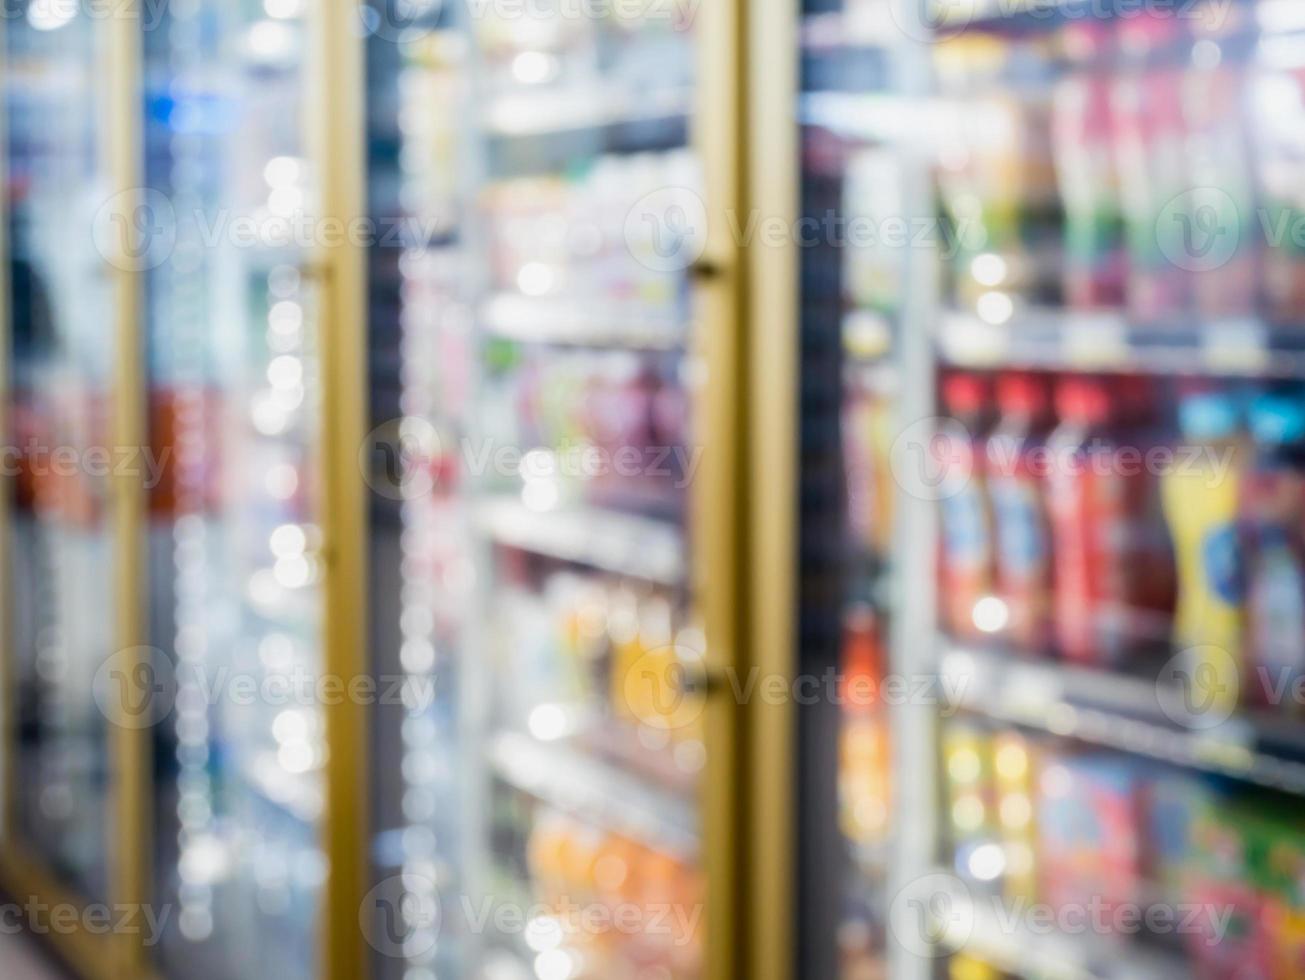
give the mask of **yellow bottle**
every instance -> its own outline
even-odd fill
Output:
[[[1237,705],[1240,691],[1243,623],[1238,581],[1237,521],[1240,477],[1247,450],[1241,437],[1237,410],[1232,396],[1223,392],[1202,392],[1185,397],[1179,407],[1183,442],[1162,479],[1163,505],[1174,546],[1178,576],[1178,597],[1173,640],[1181,658],[1176,667],[1177,680],[1185,689],[1186,707],[1193,712],[1226,711]]]

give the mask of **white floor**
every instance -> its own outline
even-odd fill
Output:
[[[66,980],[65,976],[51,966],[48,960],[39,949],[34,948],[35,939],[22,935],[13,935],[0,931],[0,976],[7,980]]]

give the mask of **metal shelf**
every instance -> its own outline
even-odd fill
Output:
[[[557,808],[622,835],[672,853],[684,860],[694,860],[700,848],[696,826],[696,806],[693,799],[657,788],[646,781],[560,743],[546,743],[517,732],[503,732],[493,739],[488,750],[494,771],[506,783]]]
[[[1015,655],[968,648],[943,639],[940,672],[967,710],[1006,722],[1279,790],[1305,796],[1305,723],[1264,713],[1242,711],[1208,729],[1185,721],[1177,706],[1183,703],[1176,691],[1169,697],[1159,680],[1044,662],[1016,659]]]
[[[970,30],[1009,31],[1018,32],[1054,28],[1069,20],[1110,17],[1136,9],[1136,5],[1125,0],[1025,0],[971,0],[967,3],[953,3],[944,6],[945,13],[937,20],[936,29],[940,35],[947,36]]]
[[[502,95],[494,99],[487,108],[485,131],[488,136],[498,138],[527,137],[576,132],[686,118],[690,114],[692,103],[691,94],[677,91],[630,94],[617,91],[599,95],[590,87],[570,92],[527,92]]]
[[[1000,899],[992,896],[975,897],[955,874],[941,866],[932,873],[952,879],[954,887],[947,889],[946,917],[935,920],[943,945],[1020,976],[1036,976],[1052,980],[1163,980],[1186,975],[1190,969],[1184,958],[1175,953],[1148,947],[1121,936],[1115,944],[1099,936],[1083,937],[1062,933],[1042,933],[1017,922],[1012,928],[1013,917],[998,910]]]
[[[799,40],[804,48],[821,53],[849,49],[869,51],[888,56],[900,39],[900,31],[884,6],[879,13],[872,12],[859,16],[850,16],[846,11],[840,10],[806,14],[802,17],[799,27]]]
[[[684,326],[676,320],[663,316],[649,316],[645,304],[607,304],[567,299],[536,298],[517,293],[504,292],[491,295],[481,307],[481,322],[487,332],[498,337],[529,343],[656,350],[673,350],[683,346],[686,334]]]
[[[865,93],[830,91],[804,92],[799,98],[798,114],[801,125],[820,128],[841,137],[856,141],[900,144],[910,141],[924,143],[937,122],[930,117],[942,111],[942,102],[933,98],[917,98],[895,93]]]
[[[1305,377],[1305,326],[1297,329],[1272,327],[1252,317],[1203,322],[1194,320],[1165,325],[1133,325],[1123,315],[1110,312],[1076,312],[1058,309],[1030,309],[1003,325],[988,324],[974,315],[956,311],[944,314],[938,327],[938,352],[945,363],[966,368],[1020,367],[1058,370],[1294,378]]]
[[[656,583],[675,586],[683,582],[687,567],[684,538],[678,525],[669,522],[608,510],[585,507],[544,512],[532,511],[514,497],[485,500],[476,508],[476,520],[482,531],[498,544],[565,561],[581,564]]]

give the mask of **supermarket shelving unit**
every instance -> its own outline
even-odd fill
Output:
[[[706,975],[781,979],[791,973],[790,732],[785,706],[734,703],[724,671],[791,671],[792,491],[774,474],[791,472],[793,330],[784,304],[794,273],[781,251],[743,253],[727,231],[737,215],[787,199],[794,187],[787,123],[746,90],[782,97],[792,81],[763,57],[791,39],[791,24],[782,17],[753,17],[743,0],[728,0],[697,11],[696,90],[636,109],[596,98],[553,108],[495,103],[482,127],[467,127],[476,141],[567,140],[584,133],[632,146],[650,126],[678,125],[700,154],[711,218],[705,253],[686,273],[694,293],[693,337],[662,320],[632,321],[628,309],[553,310],[506,295],[486,295],[475,316],[489,338],[576,348],[619,344],[654,353],[686,348],[701,438],[713,451],[694,487],[692,548],[681,531],[647,519],[592,511],[539,516],[495,497],[480,501],[467,526],[483,534],[479,562],[497,547],[679,587],[692,581],[710,652],[686,696],[706,696],[707,765],[699,799],[668,801],[628,774],[484,729],[478,715],[491,695],[483,664],[471,659],[457,693],[471,709],[458,748],[463,779],[497,778],[562,809],[574,809],[702,859],[708,880]],[[112,56],[101,93],[115,206],[108,220],[139,233],[114,260],[113,441],[125,447],[178,438],[146,397],[157,371],[153,316],[177,373],[166,379],[187,407],[165,421],[182,431],[209,413],[211,303],[242,326],[261,327],[233,289],[206,292],[205,263],[224,261],[223,275],[239,275],[243,263],[204,252],[171,281],[172,265],[139,267],[153,242],[140,222],[155,175],[142,151],[159,132],[178,210],[181,247],[193,248],[196,217],[212,218],[215,190],[196,160],[214,157],[214,110],[248,81],[225,74],[232,53],[269,58],[253,75],[301,74],[306,88],[288,112],[304,130],[279,132],[309,177],[323,217],[345,221],[368,212],[364,199],[364,75],[359,4],[329,0],[239,5],[203,0],[171,10],[161,33],[142,39],[137,6],[96,23]],[[352,978],[383,973],[358,927],[368,885],[380,879],[394,834],[373,840],[368,803],[378,786],[394,787],[403,753],[347,698],[322,712],[321,771],[290,773],[268,752],[246,760],[214,743],[207,709],[187,723],[189,741],[178,754],[177,733],[111,724],[107,850],[112,856],[111,901],[157,903],[179,883],[186,822],[212,815],[211,759],[231,791],[307,839],[325,877],[311,902],[309,946],[278,949],[275,970]],[[313,628],[312,661],[323,672],[346,679],[368,672],[363,581],[393,582],[395,551],[368,551],[362,451],[382,439],[366,436],[364,371],[370,368],[374,414],[395,392],[394,365],[366,358],[364,296],[362,255],[348,243],[301,252],[268,283],[267,297],[295,300],[318,353],[301,361],[320,400],[308,429],[285,436],[303,451],[315,492],[290,549],[313,583],[298,610]],[[185,503],[149,501],[138,480],[122,479],[112,495],[115,663],[129,678],[159,666],[145,648],[174,646],[176,590],[190,589],[188,613],[225,612],[250,597],[193,591],[194,558],[211,559],[219,533],[192,533],[211,516],[212,476],[193,458],[177,481]],[[78,973],[94,980],[173,975],[190,952],[193,974],[219,975],[262,954],[260,944],[235,937],[208,943],[203,909],[192,909],[167,961],[129,937],[112,943],[79,933],[58,946]],[[14,834],[14,660],[6,655],[4,884],[11,892],[82,905]],[[186,858],[187,896],[210,899],[230,867],[212,840]],[[462,797],[462,817],[472,829],[458,858],[470,868],[485,860],[487,798],[474,788]],[[259,175],[255,159],[230,176],[263,195],[281,186],[293,160]],[[474,198],[483,177],[482,147],[467,152],[464,191]],[[180,783],[206,785],[207,804],[178,806]],[[13,555],[7,555],[3,591],[12,608]],[[247,522],[287,513],[281,498]],[[430,730],[407,726],[410,735],[430,750]],[[247,916],[256,910],[238,896],[225,907]],[[293,310],[281,310],[277,320],[295,334]],[[209,656],[191,634],[187,657]],[[187,534],[173,538],[179,514],[189,517]],[[174,307],[156,310],[158,284]],[[142,119],[142,77],[152,113]],[[0,504],[10,509],[13,480]]]
[[[901,673],[945,679],[963,693],[958,706],[974,716],[1298,797],[1305,794],[1305,732],[1298,719],[1244,707],[1215,727],[1186,711],[1182,693],[1159,682],[1154,672],[1134,675],[1027,658],[994,642],[983,647],[956,641],[938,630],[935,554],[939,530],[935,501],[903,484],[895,556],[893,669]],[[947,305],[937,262],[915,254],[900,342],[901,422],[918,422],[912,439],[926,444],[938,414],[935,383],[941,370],[1035,370],[1102,375],[1126,373],[1163,377],[1283,380],[1305,379],[1305,343],[1300,330],[1251,317],[1141,324],[1122,313],[1031,307],[997,325]],[[941,956],[959,952],[1018,977],[1045,977],[1060,980],[1158,980],[1187,974],[1192,966],[1176,953],[1131,942],[1031,932],[995,920],[991,905],[949,893],[936,920],[936,954],[927,956],[890,944],[893,980],[925,980],[935,975]],[[867,138],[902,133],[901,115],[912,107],[924,117],[937,106],[930,79],[929,35],[938,41],[965,31],[1024,37],[1075,16],[1094,16],[1080,0],[979,0],[943,7],[951,13],[930,18],[930,0],[903,0],[896,7],[915,39],[901,92],[875,101],[807,98],[803,114]],[[954,880],[940,818],[945,780],[938,736],[943,722],[935,705],[897,708],[893,725],[895,790],[892,894],[902,899],[912,883],[935,876]],[[908,138],[900,144],[917,177],[903,198],[904,215],[940,214],[932,185],[930,151]]]

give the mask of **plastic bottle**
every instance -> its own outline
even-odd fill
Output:
[[[1305,242],[1299,238],[1299,230],[1305,227],[1305,204],[1299,190],[1300,155],[1299,134],[1305,126],[1305,67],[1277,66],[1261,62],[1252,66],[1251,116],[1247,123],[1256,141],[1254,156],[1261,218],[1255,233],[1269,236],[1269,246],[1262,249],[1262,300],[1266,318],[1276,324],[1295,325],[1305,320]]]
[[[1109,23],[1087,20],[1067,26],[1064,36],[1065,51],[1074,66],[1055,87],[1053,105],[1053,131],[1056,167],[1065,216],[1065,240],[1064,289],[1066,305],[1079,309],[1117,308],[1123,304],[1125,267],[1119,185],[1112,144],[1111,80],[1108,57],[1112,35]]]
[[[1131,316],[1139,322],[1169,321],[1187,308],[1190,282],[1187,271],[1171,262],[1172,249],[1181,247],[1183,213],[1164,215],[1165,208],[1190,188],[1187,169],[1186,133],[1182,102],[1182,70],[1178,53],[1182,47],[1182,26],[1177,18],[1157,12],[1147,12],[1121,22],[1118,32],[1120,64],[1112,94],[1112,118],[1117,169],[1120,176],[1128,253],[1127,307]],[[1168,256],[1157,233],[1164,232],[1172,246]]]
[[[1194,222],[1198,249],[1215,248],[1192,269],[1193,300],[1198,313],[1207,318],[1250,316],[1256,314],[1260,282],[1260,254],[1254,167],[1247,123],[1253,104],[1245,63],[1256,46],[1253,19],[1246,11],[1234,11],[1231,16],[1212,18],[1210,22],[1222,25],[1220,30],[1200,30],[1191,50],[1190,66],[1183,75],[1183,108],[1188,136],[1186,147],[1192,197],[1181,220]],[[1198,17],[1191,22],[1199,28],[1203,20]],[[1231,255],[1225,252],[1231,242]]]
[[[839,784],[840,822],[845,836],[854,843],[867,844],[882,841],[887,831],[890,808],[890,747],[887,714],[878,700],[878,691],[883,679],[883,653],[879,636],[880,624],[870,606],[854,605],[847,613],[844,628],[840,747]]]
[[[1048,500],[1056,567],[1053,608],[1055,642],[1063,658],[1080,663],[1116,663],[1124,656],[1126,576],[1120,545],[1130,524],[1124,487],[1112,474],[1113,439],[1111,393],[1104,382],[1091,378],[1074,377],[1062,380],[1055,391],[1055,405],[1061,423],[1049,438]]]
[[[1183,443],[1181,456],[1162,478],[1162,499],[1175,550],[1178,579],[1178,597],[1173,634],[1175,648],[1189,653],[1192,661],[1185,667],[1195,679],[1206,675],[1215,681],[1202,687],[1221,701],[1237,695],[1241,659],[1242,625],[1237,529],[1240,474],[1246,463],[1246,451],[1235,397],[1227,391],[1194,391],[1182,398],[1178,410]]]
[[[989,424],[989,385],[979,375],[958,373],[947,376],[942,385],[943,404],[953,419],[967,431],[963,434],[946,425],[940,429],[939,438],[945,441],[946,464],[968,474],[968,479],[958,482],[958,490],[941,500],[941,619],[951,636],[974,639],[985,635],[975,622],[975,610],[981,600],[992,595],[994,585],[992,524],[984,473],[984,444]]]
[[[1126,601],[1129,612],[1129,630],[1140,646],[1168,654],[1177,592],[1174,549],[1162,508],[1161,475],[1168,471],[1167,454],[1172,451],[1173,425],[1163,417],[1156,378],[1140,375],[1124,375],[1111,379],[1112,399],[1119,405],[1115,412],[1117,452],[1121,454],[1117,470],[1126,490],[1127,512],[1130,516],[1129,532],[1121,544],[1128,553],[1124,563],[1126,573]]]
[[[1263,394],[1252,406],[1251,425],[1256,447],[1253,463],[1246,474],[1242,498],[1245,539],[1247,657],[1252,673],[1244,690],[1249,701],[1299,709],[1293,702],[1294,685],[1305,673],[1305,494],[1305,392]]]
[[[1050,639],[1051,586],[1051,550],[1043,482],[1036,463],[1051,429],[1050,396],[1045,380],[1031,373],[1011,373],[998,378],[995,391],[1001,420],[987,442],[988,487],[996,533],[995,557],[997,594],[1005,604],[1007,619],[1005,633],[1012,646],[1035,653],[1046,649]]]

